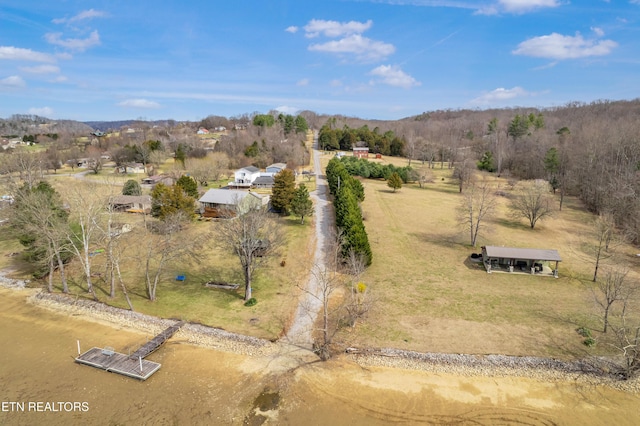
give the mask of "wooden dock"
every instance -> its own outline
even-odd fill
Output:
[[[151,340],[130,355],[131,358],[136,360],[139,358],[144,358],[155,351],[178,331],[185,323],[184,321],[181,321],[169,327],[157,335]]]
[[[146,380],[161,367],[161,364],[147,360],[137,359],[135,360],[125,354],[114,352],[108,349],[98,348],[94,347],[75,358],[76,362],[105,370],[141,380]]]
[[[161,364],[143,359],[155,351],[179,330],[186,322],[181,321],[164,330],[137,350],[132,355],[127,355],[116,352],[110,348],[93,348],[79,355],[75,358],[75,362],[104,370],[108,372],[112,372],[141,380],[145,380],[161,368]]]

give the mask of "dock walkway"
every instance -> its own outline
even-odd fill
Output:
[[[131,359],[138,360],[138,358],[144,358],[155,351],[178,331],[185,323],[185,321],[181,321],[164,330],[134,352],[130,356]]]
[[[116,352],[110,348],[99,348],[95,347],[79,355],[75,360],[78,363],[102,369],[108,372],[113,372],[141,380],[146,380],[160,368],[161,364],[143,359],[155,351],[178,331],[185,323],[185,321],[180,321],[161,332],[130,355],[127,355]]]

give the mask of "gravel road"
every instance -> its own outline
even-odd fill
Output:
[[[319,295],[319,289],[317,277],[312,273],[301,296],[291,325],[283,339],[288,343],[301,347],[311,349],[313,344],[312,334],[314,325],[322,305]],[[316,243],[314,258],[314,268],[323,268],[326,261],[326,236],[331,234],[331,229],[333,225],[333,219],[327,198],[328,194],[328,186],[322,170],[320,158],[321,153],[318,149],[318,132],[314,133],[314,168],[316,179],[316,190],[310,194],[315,203]]]

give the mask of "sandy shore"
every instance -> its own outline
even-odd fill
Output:
[[[640,379],[621,380],[618,366],[609,359],[596,357],[572,361],[562,361],[550,358],[495,355],[473,355],[411,352],[391,348],[371,349],[349,348],[344,356],[362,367],[381,367],[423,371],[471,377],[475,376],[494,377],[524,377],[546,382],[573,381],[591,385],[604,385],[627,392],[640,393]],[[91,320],[128,328],[155,335],[176,321],[171,319],[163,319],[110,306],[103,303],[42,291],[30,291],[27,301],[45,308],[75,316],[79,315]],[[192,344],[232,353],[258,357],[272,357],[283,352],[283,344],[253,337],[229,332],[221,329],[188,323],[176,335]],[[25,281],[11,279],[0,274],[0,285],[16,290],[25,288]]]

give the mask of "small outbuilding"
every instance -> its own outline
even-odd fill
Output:
[[[520,273],[558,277],[558,264],[562,260],[557,250],[549,249],[541,249],[519,248],[491,246],[482,246],[482,258],[484,266],[488,273],[495,272]]]
[[[151,203],[152,201],[151,196],[147,195],[134,196],[132,195],[120,195],[113,198],[110,202],[112,208],[117,211],[123,211],[133,213],[149,213],[151,208]]]

